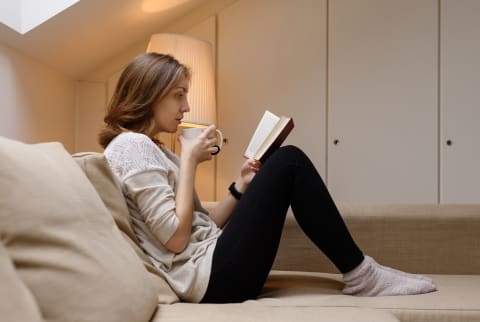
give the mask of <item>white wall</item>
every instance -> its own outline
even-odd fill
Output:
[[[70,152],[74,152],[75,92],[75,81],[23,54],[4,45],[0,44],[0,135],[9,138],[29,143],[34,143],[48,141],[60,141]]]
[[[106,92],[107,94],[106,84],[103,82],[83,81],[79,81],[76,86],[77,92],[76,106],[75,143],[75,152],[102,152],[103,150],[98,141],[98,135],[103,126],[103,119],[106,109]]]

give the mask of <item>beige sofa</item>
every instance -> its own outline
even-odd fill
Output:
[[[352,233],[364,251],[382,263],[412,272],[427,273],[436,281],[439,291],[425,295],[367,298],[343,296],[341,279],[332,266],[299,231],[292,217],[288,217],[279,253],[272,272],[259,299],[237,304],[214,305],[181,303],[165,282],[160,278],[141,250],[132,231],[124,199],[102,155],[95,153],[76,154],[73,159],[58,143],[30,145],[0,137],[0,179],[2,190],[0,197],[0,315],[2,322],[35,321],[121,322],[152,321],[341,321],[480,321],[480,205],[340,205],[340,209]],[[215,203],[206,203],[211,208]]]

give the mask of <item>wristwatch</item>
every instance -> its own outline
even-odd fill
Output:
[[[228,189],[234,198],[238,200],[242,197],[243,193],[239,192],[236,188],[235,186],[235,182],[232,182]]]

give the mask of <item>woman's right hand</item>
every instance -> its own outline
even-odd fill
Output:
[[[181,135],[178,138],[181,145],[181,158],[187,158],[196,164],[200,163],[207,160],[211,160],[213,156],[212,153],[218,149],[214,146],[216,142],[215,133],[216,129],[215,125],[209,125],[197,138],[186,138]]]

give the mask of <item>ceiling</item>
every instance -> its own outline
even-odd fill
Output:
[[[21,34],[0,23],[0,43],[16,49],[54,68],[75,79],[80,79],[96,68],[136,43],[142,39],[147,39],[153,33],[160,32],[162,27],[174,22],[178,18],[200,6],[209,0],[82,0],[25,34]]]

